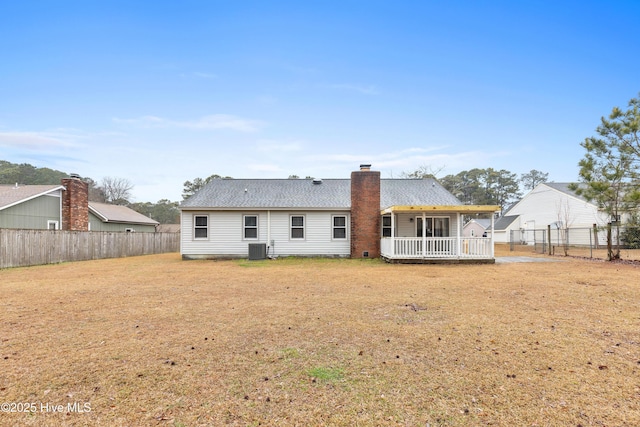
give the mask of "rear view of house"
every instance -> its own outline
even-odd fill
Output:
[[[462,214],[492,213],[498,210],[498,206],[471,206],[462,204],[434,179],[380,179],[380,172],[371,170],[370,165],[361,165],[360,170],[352,172],[350,179],[223,179],[213,180],[181,205],[181,255],[186,259],[247,258],[251,249],[270,257],[285,256],[318,256],[364,258],[382,258],[395,262],[468,261],[493,262],[493,246],[490,238],[480,237],[462,238]]]

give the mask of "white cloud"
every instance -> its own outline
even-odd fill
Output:
[[[76,136],[68,133],[57,131],[40,132],[18,131],[12,131],[8,132],[0,132],[0,146],[8,147],[23,148],[34,150],[50,149],[71,147],[75,145],[71,140],[76,138]]]
[[[258,172],[281,172],[284,170],[278,166],[279,165],[269,164],[250,164],[246,167],[250,170]]]
[[[498,157],[503,157],[508,154],[501,152],[478,151],[446,152],[441,151],[451,147],[445,146],[436,146],[424,148],[416,147],[381,153],[361,153],[357,154],[345,153],[311,155],[306,157],[305,161],[310,164],[316,163],[326,165],[328,170],[332,169],[339,170],[344,169],[355,170],[360,163],[372,164],[373,169],[382,170],[386,175],[397,176],[401,173],[414,171],[423,166],[431,167],[435,170],[441,170],[440,176],[474,168],[482,168],[491,163],[490,159],[494,159]]]
[[[283,142],[272,140],[258,140],[256,146],[257,151],[266,152],[270,153],[275,152],[281,153],[286,152],[292,152],[301,151],[303,144],[299,142],[294,141],[290,142]]]
[[[182,128],[196,130],[217,130],[226,129],[244,132],[255,132],[262,128],[266,123],[256,120],[252,120],[226,114],[213,114],[193,120],[172,120],[149,115],[133,119],[126,119],[114,118],[113,122],[135,125],[145,127]]]

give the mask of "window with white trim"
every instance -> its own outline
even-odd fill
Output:
[[[391,232],[391,216],[389,215],[384,215],[386,216],[382,216],[382,237],[391,237],[392,233]]]
[[[346,216],[340,216],[336,215],[332,217],[332,225],[333,231],[332,233],[333,239],[343,240],[347,238],[347,233]]]
[[[292,215],[290,218],[290,239],[305,239],[305,217],[301,215]]]
[[[249,240],[254,240],[258,238],[258,215],[244,215],[243,220],[243,238]]]
[[[208,216],[204,215],[194,215],[194,239],[208,239]]]
[[[54,220],[48,220],[47,225],[48,230],[59,230],[59,222]]]

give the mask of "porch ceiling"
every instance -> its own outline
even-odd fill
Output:
[[[408,213],[431,212],[438,212],[445,213],[443,212],[456,213],[488,213],[500,211],[500,207],[496,205],[394,205],[381,210],[381,215],[392,213]]]

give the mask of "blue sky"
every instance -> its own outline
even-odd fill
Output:
[[[519,175],[534,169],[549,173],[550,181],[577,181],[577,163],[585,153],[580,144],[615,106],[623,106],[640,92],[640,1],[276,1],[0,1],[0,160],[52,168],[98,179],[108,176],[126,178],[134,184],[133,201],[180,200],[184,181],[217,173],[238,178],[285,178],[292,174],[325,178],[345,178],[362,163],[370,163],[387,178],[427,166],[441,176],[475,168],[505,169]]]

